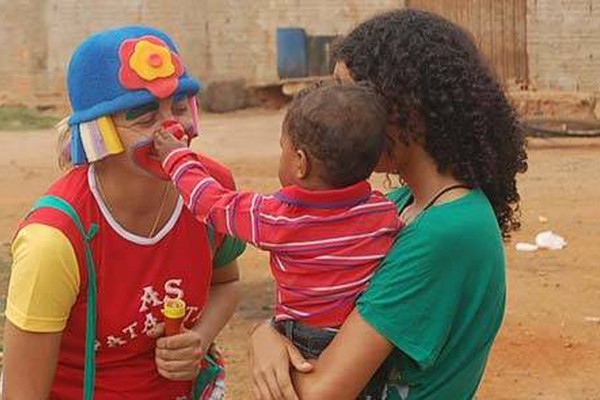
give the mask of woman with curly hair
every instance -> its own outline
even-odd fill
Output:
[[[514,112],[497,81],[468,34],[452,23],[431,13],[407,9],[379,15],[361,24],[342,40],[337,47],[335,75],[338,79],[372,84],[389,102],[388,147],[376,171],[397,175],[403,185],[389,194],[406,226],[335,339],[314,365],[308,364],[291,344],[267,324],[258,325],[252,336],[253,389],[256,397],[263,399],[355,399],[365,386],[378,393],[374,398],[413,400],[420,399],[469,399],[473,397],[483,374],[490,350],[503,319],[506,292],[503,242],[519,225],[516,174],[527,170],[525,140]]]

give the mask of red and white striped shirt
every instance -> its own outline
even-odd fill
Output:
[[[395,205],[380,193],[372,190],[368,182],[363,181],[343,189],[310,191],[296,186],[284,187],[272,195],[262,195],[250,192],[238,192],[225,188],[209,175],[198,156],[185,147],[171,152],[163,162],[163,166],[183,196],[186,205],[197,218],[213,227],[217,231],[239,238],[270,252],[270,265],[276,284],[276,319],[296,319],[316,327],[335,327],[341,325],[352,310],[356,299],[365,289],[379,263],[392,245],[401,226]]]

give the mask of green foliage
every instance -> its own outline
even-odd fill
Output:
[[[22,107],[0,107],[0,130],[24,130],[45,129],[52,128],[59,120],[58,118],[46,115],[38,111]]]

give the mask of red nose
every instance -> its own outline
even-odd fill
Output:
[[[178,122],[174,120],[167,120],[162,123],[162,127],[167,130],[175,136],[178,140],[183,138],[185,134],[185,130],[183,126]]]

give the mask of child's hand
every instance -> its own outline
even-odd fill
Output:
[[[165,129],[161,129],[156,131],[154,135],[154,146],[158,156],[163,162],[167,155],[174,150],[182,148],[187,148],[187,142],[188,144],[187,136],[184,136],[181,140],[177,140],[172,133]]]

